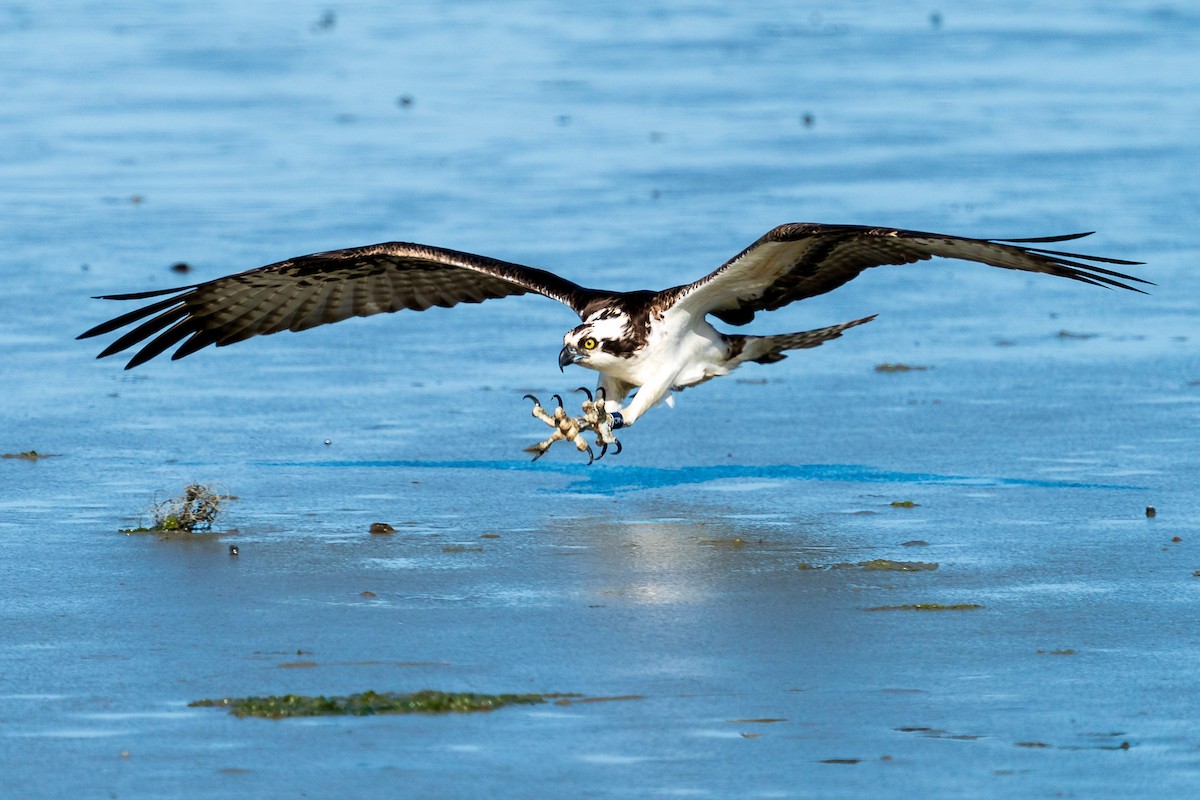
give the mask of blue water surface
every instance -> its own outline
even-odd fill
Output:
[[[1192,797],[1199,779],[1200,372],[1195,220],[1200,213],[1200,12],[1181,2],[719,3],[711,2],[149,3],[49,1],[0,4],[0,211],[4,220],[0,278],[0,453],[53,455],[0,462],[0,797],[858,798]],[[872,270],[836,292],[755,319],[751,334],[800,330],[880,314],[833,343],[690,389],[622,434],[624,450],[593,465],[564,445],[532,465],[521,449],[546,435],[522,395],[568,393],[590,376],[558,369],[556,355],[574,314],[540,296],[360,319],[124,370],[78,334],[129,306],[92,296],[170,288],[321,250],[393,240],[425,242],[552,269],[582,284],[622,289],[667,287],[699,278],[780,222],[876,223],[975,236],[1028,237],[1097,230],[1072,248],[1147,263],[1129,269],[1155,283],[1147,296],[960,263],[926,263]],[[477,716],[241,720],[187,703],[204,697],[422,690],[574,692],[610,701],[518,708]],[[169,539],[120,532],[195,481],[231,496],[213,534]],[[958,611],[870,610],[923,604],[977,607]],[[884,562],[920,562],[913,571],[872,571]],[[878,373],[883,362],[927,369]]]

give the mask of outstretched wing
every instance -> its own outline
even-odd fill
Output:
[[[791,223],[777,227],[709,275],[693,283],[662,292],[664,301],[677,303],[697,313],[711,313],[729,324],[747,324],[758,311],[774,310],[795,301],[829,292],[874,266],[911,263],[937,256],[978,262],[1003,268],[1055,275],[1093,284],[1142,291],[1122,281],[1146,284],[1150,282],[1097,265],[1101,264],[1134,265],[1138,262],[1043,249],[1029,245],[1067,241],[1091,235],[1087,233],[1025,239],[979,239],[889,228],[811,223]]]
[[[80,335],[80,339],[108,333],[149,317],[146,321],[129,330],[98,355],[104,357],[143,344],[125,368],[137,366],[182,342],[171,358],[179,359],[210,345],[223,346],[252,337],[288,330],[298,331],[354,317],[406,309],[423,310],[435,305],[445,307],[532,292],[560,301],[579,313],[596,293],[544,270],[466,253],[416,244],[392,242],[303,256],[190,286],[147,292],[103,296],[97,299],[136,300],[171,295],[97,326]]]

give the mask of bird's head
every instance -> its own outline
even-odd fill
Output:
[[[564,345],[559,355],[560,369],[572,363],[599,371],[605,371],[605,368],[628,356],[628,317],[622,313],[601,314],[590,318],[564,335]]]

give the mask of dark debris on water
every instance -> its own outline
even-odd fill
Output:
[[[16,453],[8,453],[0,454],[0,458],[6,459],[19,460],[36,461],[41,459],[58,457],[60,454],[46,453],[40,453],[35,450],[30,450]]]
[[[148,533],[189,534],[194,532],[211,530],[213,524],[221,512],[223,503],[237,498],[218,494],[209,486],[196,484],[186,486],[181,496],[157,502],[151,512],[154,524],[150,527],[142,527],[122,530],[126,533]]]

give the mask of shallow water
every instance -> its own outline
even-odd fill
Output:
[[[1197,90],[1200,16],[1184,5],[1000,4],[903,10],[884,3],[811,8],[660,3],[571,10],[549,3],[318,6],[218,4],[11,4],[0,10],[5,242],[0,301],[1,451],[57,453],[47,460],[0,460],[0,795],[18,797],[898,797],[1189,796],[1200,775],[1197,672],[1200,368],[1196,347]],[[1149,297],[951,263],[880,269],[832,294],[757,320],[753,332],[801,330],[879,312],[879,319],[824,347],[685,392],[624,435],[625,451],[588,469],[567,449],[529,465],[519,449],[544,435],[521,394],[565,392],[589,378],[556,370],[557,339],[573,315],[539,297],[360,320],[124,371],[74,336],[118,309],[88,296],[185,284],[312,251],[393,239],[423,241],[556,269],[579,282],[635,289],[693,280],[778,223],[796,220],[890,224],[974,235],[1035,236],[1097,228],[1082,251],[1148,261]],[[202,697],[427,689],[639,698],[501,710],[485,716],[259,721],[186,706]],[[217,537],[174,540],[123,534],[153,503],[199,480],[235,495]],[[874,572],[853,565],[876,558],[938,563],[936,571]],[[868,609],[926,603],[983,607],[939,612]],[[885,361],[930,366],[925,372],[875,373]],[[390,537],[367,533],[377,520],[397,527]]]

